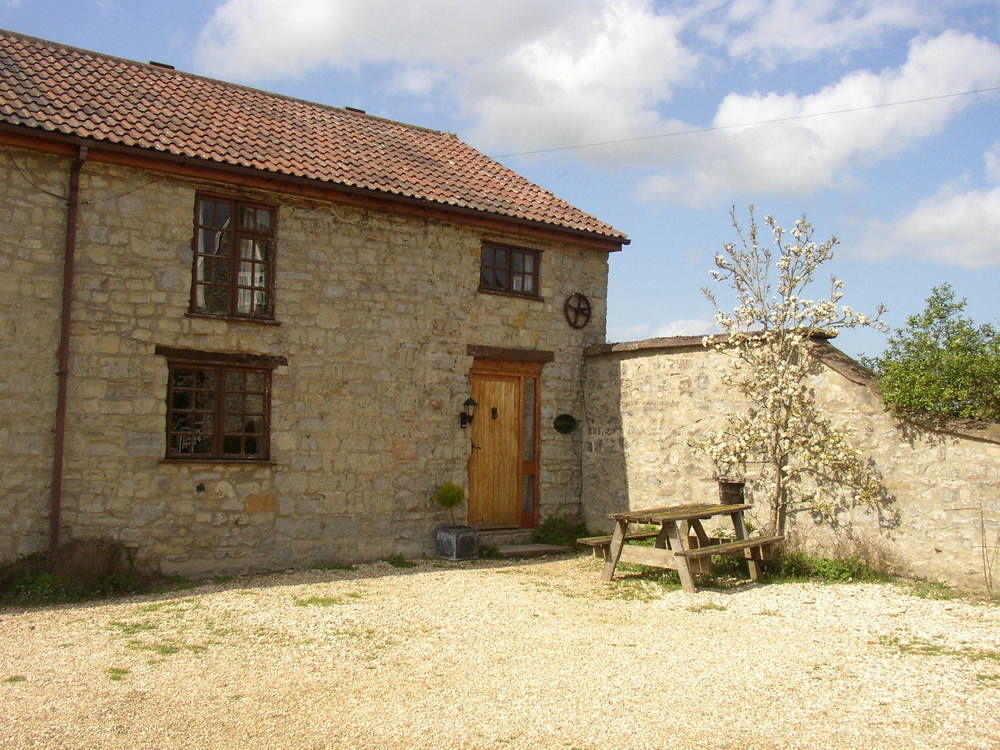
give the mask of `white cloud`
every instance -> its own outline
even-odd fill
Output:
[[[720,331],[713,315],[708,315],[697,318],[691,319],[681,319],[668,322],[657,327],[653,333],[654,337],[686,336],[695,335],[706,335]]]
[[[1000,245],[996,242],[1000,233],[1000,186],[987,190],[966,190],[954,185],[944,187],[934,195],[921,201],[904,216],[892,222],[874,221],[869,225],[864,239],[851,252],[871,260],[882,260],[892,257],[907,257],[971,269],[1000,267]]]
[[[655,108],[670,97],[674,87],[693,73],[699,57],[679,41],[683,21],[654,7],[651,0],[506,0],[502,3],[482,3],[465,0],[271,0],[228,0],[216,10],[199,38],[196,64],[210,74],[247,80],[295,76],[323,66],[352,70],[368,64],[389,66],[389,87],[423,96],[446,84],[473,125],[471,137],[482,146],[518,150],[644,135],[664,127]]]
[[[985,168],[987,179],[994,183],[1000,183],[1000,141],[996,141],[984,154]]]
[[[707,315],[698,318],[688,319],[680,319],[660,324],[640,324],[629,326],[609,327],[607,333],[608,340],[617,342],[641,340],[651,338],[682,336],[700,336],[720,332],[713,315]]]
[[[741,59],[751,59],[756,63],[771,67],[783,61],[801,61],[877,44],[886,34],[894,30],[926,28],[940,14],[933,4],[911,0],[736,0],[727,4],[704,20],[699,32],[703,38],[726,47],[730,56]]]
[[[699,204],[718,199],[734,200],[747,195],[774,194],[793,196],[811,193],[821,188],[849,184],[851,168],[883,159],[942,129],[970,101],[970,97],[955,97],[908,105],[884,107],[880,105],[993,85],[1000,76],[1000,46],[978,37],[949,31],[931,39],[919,39],[912,42],[905,64],[877,73],[858,70],[813,94],[730,94],[721,102],[712,124],[726,129],[686,138],[682,151],[675,137],[665,144],[659,159],[670,168],[643,181],[638,192],[641,198]],[[744,123],[803,116],[807,118],[754,127],[731,127]],[[811,117],[820,113],[871,106],[871,111]]]

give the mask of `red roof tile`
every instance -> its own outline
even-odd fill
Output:
[[[309,102],[159,67],[99,54],[0,30],[0,122],[186,157],[404,197],[543,224],[627,242],[624,233],[573,206],[462,142],[454,135]]]

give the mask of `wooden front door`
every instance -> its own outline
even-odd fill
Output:
[[[469,461],[469,523],[483,527],[533,527],[536,518],[538,465],[537,455],[538,381],[540,366],[534,363],[508,362],[477,359],[470,376],[472,397],[478,404],[471,428],[472,446]]]

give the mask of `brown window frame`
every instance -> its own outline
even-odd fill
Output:
[[[278,212],[276,206],[249,200],[206,193],[197,193],[195,198],[192,249],[191,291],[188,312],[193,315],[263,322],[275,322],[275,261]],[[228,256],[224,256],[227,262],[218,265],[226,271],[227,277],[222,281],[207,280],[207,265],[210,259],[220,259],[219,254],[203,252],[202,238],[206,232],[216,232],[212,242],[216,247],[222,234],[228,245]],[[207,202],[228,205],[230,209],[230,226],[203,222],[202,205]],[[269,217],[267,229],[242,226],[245,210],[267,212]],[[249,242],[254,249],[261,243],[266,250],[264,259],[255,257],[255,249],[250,257],[243,258],[241,252],[244,242]],[[249,283],[241,284],[241,267],[249,263]],[[259,293],[264,294],[264,305],[258,309],[254,304]],[[242,294],[247,294],[248,303],[246,311],[240,311]],[[264,276],[262,285],[254,282],[260,268]],[[212,304],[208,300],[212,289],[220,290]],[[224,308],[217,301],[224,301]],[[231,226],[235,219],[237,226]]]
[[[156,353],[167,358],[168,371],[166,395],[166,440],[165,459],[181,461],[254,462],[270,461],[271,385],[273,369],[288,362],[284,357],[264,355],[216,353],[157,346]],[[238,417],[244,428],[239,430],[226,429],[227,418]],[[207,450],[182,450],[177,447],[186,443],[191,446],[207,446]],[[248,400],[259,396],[260,407],[249,411]],[[232,396],[241,396],[238,411],[233,411],[230,403]],[[187,385],[180,382],[180,373],[190,373],[194,376]],[[251,432],[245,426],[258,418],[262,424]],[[252,387],[250,376],[258,376],[260,387]],[[184,415],[188,415],[187,430],[177,426],[184,420]],[[240,379],[242,386],[234,387],[232,375]],[[238,441],[239,450],[232,450],[233,441]]]
[[[540,299],[540,285],[541,281],[540,268],[542,254],[540,250],[493,242],[482,242],[479,291],[483,292],[536,299]],[[529,277],[533,283],[533,291],[515,290],[519,276],[522,281]],[[523,258],[531,258],[533,270],[525,271]],[[500,263],[496,262],[496,251],[504,252],[504,261]],[[522,257],[521,268],[516,267],[515,259],[518,255]]]

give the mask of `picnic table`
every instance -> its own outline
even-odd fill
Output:
[[[703,572],[704,568],[699,562],[703,560],[706,568],[711,555],[737,555],[747,558],[751,580],[758,580],[761,570],[761,547],[781,541],[783,536],[748,536],[744,519],[744,511],[751,506],[744,504],[697,503],[684,505],[669,506],[610,514],[617,526],[609,537],[594,537],[577,540],[603,551],[605,562],[602,577],[604,581],[612,581],[618,561],[677,570],[684,591],[696,592],[692,572]],[[735,534],[731,541],[708,538],[701,522],[716,516],[727,516],[731,518]],[[628,533],[629,524],[648,524],[658,526],[658,530]],[[654,547],[633,545],[627,542],[655,537]]]

